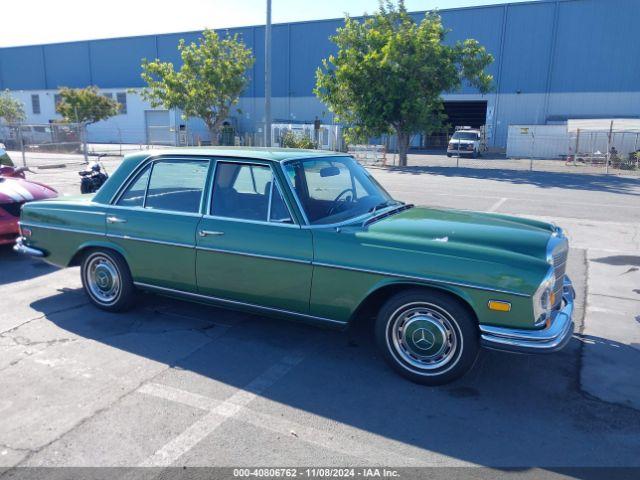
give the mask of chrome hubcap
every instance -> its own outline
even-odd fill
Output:
[[[394,348],[402,360],[414,367],[421,370],[432,370],[440,368],[449,363],[456,354],[458,341],[454,330],[452,318],[444,311],[432,306],[414,304],[403,308],[395,313],[390,326],[390,331]]]
[[[86,274],[88,287],[93,297],[100,302],[105,304],[112,303],[117,297],[120,291],[120,278],[119,273],[115,265],[107,256],[97,255],[89,260]]]

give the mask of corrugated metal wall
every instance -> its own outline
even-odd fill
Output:
[[[490,70],[495,77],[498,93],[595,92],[639,91],[640,87],[640,44],[637,40],[637,21],[640,16],[640,0],[552,0],[528,3],[446,10],[441,12],[445,25],[452,30],[448,38],[449,42],[471,37],[479,40],[497,58]],[[0,88],[19,90],[55,89],[62,85],[76,87],[92,84],[105,88],[133,87],[142,86],[140,75],[140,58],[158,58],[180,64],[176,46],[179,38],[196,41],[199,32],[146,36],[0,49]],[[316,68],[334,49],[328,38],[341,23],[340,19],[275,25],[273,31],[274,53],[274,96],[304,97],[312,95]],[[263,96],[263,27],[257,26],[229,30],[239,34],[256,55],[256,63],[251,74],[253,81],[244,96]],[[466,88],[462,93],[472,93],[472,89]]]

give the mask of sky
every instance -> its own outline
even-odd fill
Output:
[[[266,0],[44,0],[3,0],[0,9],[0,47],[151,34],[200,30],[261,24],[265,23]],[[345,12],[355,16],[374,11],[378,5],[378,0],[272,0],[273,22],[278,23],[327,18],[343,17]],[[407,8],[412,11],[507,3],[499,0],[405,0]]]

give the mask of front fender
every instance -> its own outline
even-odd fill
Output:
[[[354,313],[351,320],[371,304],[380,304],[380,300],[384,301],[391,295],[403,289],[418,288],[427,288],[440,291],[444,294],[451,295],[467,306],[474,314],[479,325],[515,326],[526,329],[532,327],[533,314],[531,301],[530,297],[525,297],[502,293],[457,286],[428,281],[411,281],[392,278],[384,278],[374,283],[358,303],[358,307]],[[488,306],[491,300],[497,300],[511,304],[511,312],[499,312],[490,310]]]

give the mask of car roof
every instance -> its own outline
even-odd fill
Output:
[[[107,204],[123,183],[140,164],[148,159],[156,157],[183,157],[194,156],[228,158],[240,158],[279,162],[296,159],[317,158],[332,156],[345,156],[346,154],[332,151],[251,147],[225,147],[192,147],[170,148],[139,151],[127,154],[122,163],[110,176],[108,181],[102,186],[93,199],[97,203]]]
[[[308,150],[302,149],[280,148],[250,147],[233,147],[227,146],[217,147],[208,146],[204,147],[189,147],[158,149],[147,151],[146,157],[165,155],[189,155],[208,156],[206,155],[226,157],[248,158],[281,162],[286,160],[312,158],[332,156],[343,156],[347,154],[339,152],[320,150]]]

